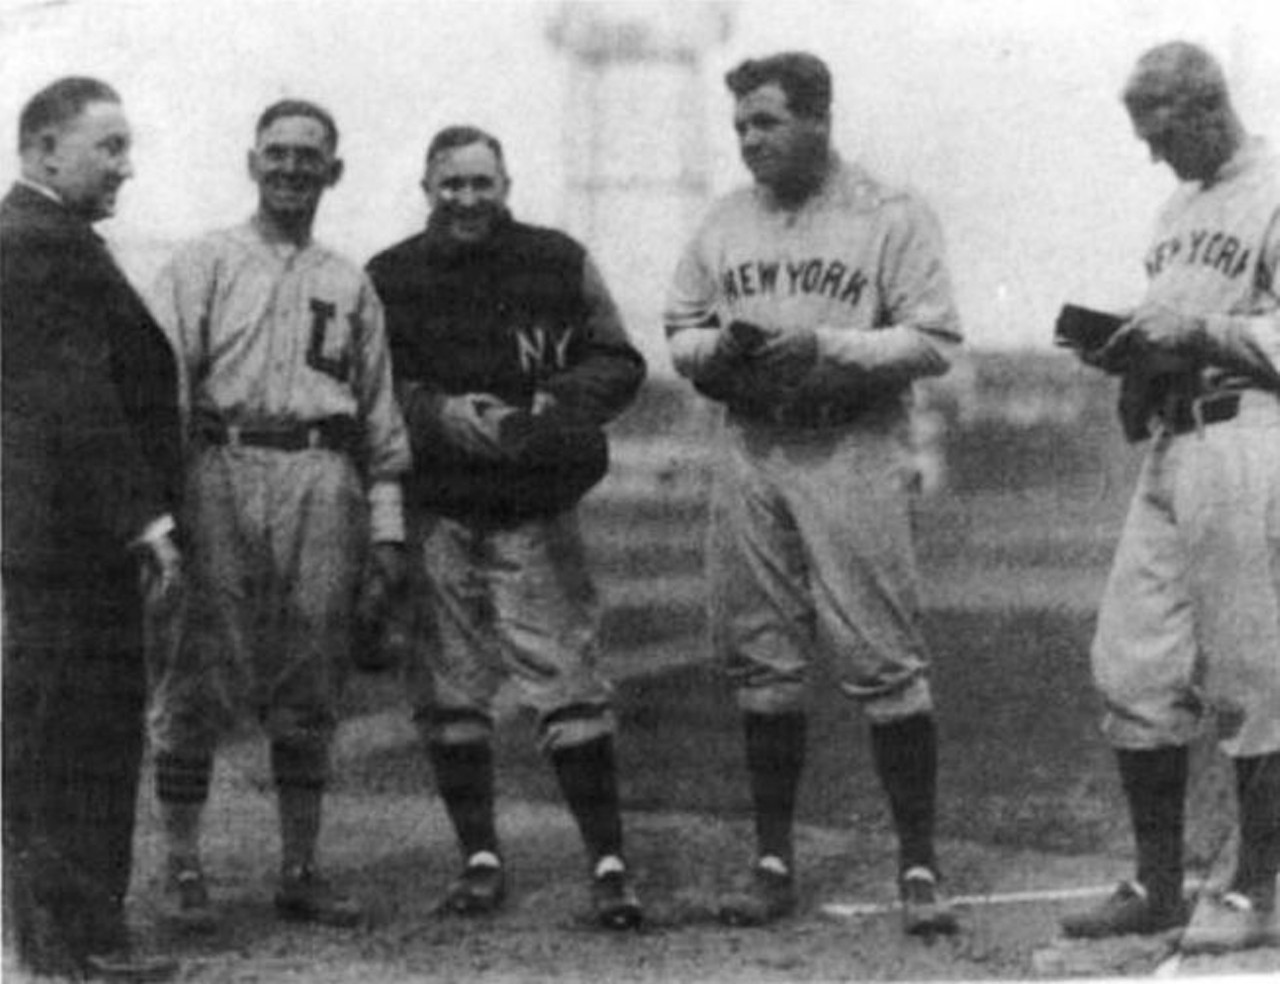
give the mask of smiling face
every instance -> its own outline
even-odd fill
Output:
[[[757,182],[776,191],[807,186],[820,173],[827,159],[830,123],[826,117],[809,117],[796,114],[790,109],[785,91],[778,83],[770,82],[747,93],[736,101],[734,124],[743,161]]]
[[[341,161],[337,159],[330,135],[321,121],[309,116],[296,115],[277,118],[258,133],[255,146],[249,153],[248,165],[251,177],[259,187],[259,209],[265,216],[285,226],[294,226],[311,221],[324,191],[339,180],[342,168]]]
[[[510,186],[504,165],[493,148],[483,141],[479,141],[439,151],[430,160],[422,183],[432,210],[433,222],[437,222],[450,238],[463,243],[481,242],[491,235],[504,212]]]
[[[112,101],[89,102],[79,115],[59,126],[51,127],[39,136],[37,156],[40,180],[59,195],[67,208],[88,221],[96,221],[114,214],[119,187],[134,174],[130,158],[131,132],[120,104]]]

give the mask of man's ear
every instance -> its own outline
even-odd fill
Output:
[[[56,156],[58,148],[58,133],[52,129],[47,129],[39,134],[36,143],[36,158],[40,165],[50,171],[57,171],[56,165],[53,160]]]
[[[329,173],[326,183],[326,187],[332,187],[338,183],[344,172],[344,161],[339,158],[335,158],[330,166]]]
[[[249,177],[256,183],[259,177],[256,152],[254,148],[250,148],[246,154],[246,167]]]

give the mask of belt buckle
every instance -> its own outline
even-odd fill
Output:
[[[306,437],[306,447],[311,450],[319,449],[323,447],[323,434],[320,427],[316,426],[308,426],[305,431]]]
[[[239,425],[233,424],[227,424],[224,428],[227,446],[236,447],[240,446],[242,429]]]

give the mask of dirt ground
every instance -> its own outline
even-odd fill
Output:
[[[330,801],[323,852],[333,876],[369,905],[369,924],[352,931],[279,924],[270,903],[277,857],[274,811],[262,749],[250,743],[221,759],[208,821],[207,859],[222,926],[216,935],[196,940],[169,937],[157,925],[161,861],[153,808],[143,805],[131,912],[146,946],[175,953],[184,961],[181,980],[206,984],[466,982],[739,982],[1048,979],[1083,977],[1273,975],[1280,971],[1280,950],[1193,961],[1177,959],[1176,936],[1068,945],[1056,939],[1057,916],[1089,899],[1065,896],[1109,885],[1128,871],[1124,858],[1020,851],[963,841],[942,841],[950,893],[960,899],[964,930],[956,937],[925,942],[902,935],[892,887],[893,843],[884,833],[803,825],[798,834],[801,904],[797,916],[765,929],[725,929],[713,920],[715,901],[745,865],[752,840],[747,822],[694,814],[635,812],[627,814],[629,849],[649,918],[642,932],[619,934],[598,931],[587,920],[586,872],[576,832],[558,804],[507,798],[500,801],[500,830],[507,848],[512,892],[504,912],[481,921],[439,917],[431,910],[458,863],[446,817],[433,795],[338,793]],[[401,714],[385,712],[354,719],[343,728],[337,765],[402,747],[414,737]],[[10,968],[4,980],[24,980]]]
[[[1114,535],[1116,509],[1099,525],[1097,503],[1042,502],[1010,497],[941,502],[921,519],[931,606],[949,612],[941,642],[940,689],[948,694],[944,823],[940,847],[950,895],[961,899],[962,932],[929,943],[903,937],[895,904],[894,847],[886,825],[866,803],[880,799],[872,784],[852,795],[823,787],[875,782],[864,761],[833,769],[816,748],[798,843],[800,910],[794,917],[764,929],[725,929],[712,919],[716,900],[745,869],[752,848],[749,819],[729,801],[743,791],[734,763],[737,735],[704,727],[709,704],[680,705],[671,673],[697,659],[699,512],[675,467],[643,487],[628,489],[587,509],[594,563],[610,608],[606,636],[632,647],[615,655],[610,674],[668,710],[654,717],[641,699],[624,708],[622,758],[628,849],[648,918],[641,932],[611,935],[588,924],[586,870],[576,833],[534,755],[508,739],[500,764],[500,830],[508,858],[512,897],[502,913],[479,921],[438,917],[432,910],[459,862],[447,820],[413,747],[415,736],[389,682],[364,679],[340,735],[322,849],[328,873],[370,907],[368,925],[345,931],[282,925],[270,907],[279,838],[262,743],[236,745],[221,756],[206,827],[206,863],[223,928],[210,938],[170,938],[158,926],[161,856],[149,781],[144,783],[131,914],[143,943],[182,958],[181,980],[202,984],[469,982],[711,982],[888,981],[1251,976],[1273,981],[1280,973],[1280,949],[1192,961],[1178,956],[1176,936],[1069,945],[1057,938],[1057,919],[1129,874],[1127,842],[1105,753],[1096,737],[1081,641]],[[1219,833],[1231,820],[1203,795],[1188,848],[1200,863],[1226,858]],[[851,732],[834,726],[815,735],[842,743]],[[702,762],[705,771],[690,778],[677,765]],[[3,980],[24,980],[8,965]]]

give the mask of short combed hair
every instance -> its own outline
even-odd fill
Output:
[[[1123,100],[1132,113],[1146,112],[1159,107],[1168,107],[1181,114],[1199,111],[1216,111],[1230,104],[1229,93],[1224,73],[1218,61],[1203,47],[1186,41],[1173,41],[1152,48],[1140,57],[1123,91]]]
[[[433,161],[441,154],[449,150],[477,143],[483,144],[492,150],[500,166],[505,171],[505,160],[503,148],[499,139],[487,131],[473,125],[452,125],[439,130],[429,143],[426,154],[426,165],[429,170]]]
[[[330,112],[318,104],[307,100],[297,99],[283,99],[267,107],[260,116],[255,127],[255,136],[259,136],[277,120],[290,117],[305,117],[319,121],[325,130],[327,139],[331,149],[336,150],[338,145],[339,137],[338,129],[334,118]]]
[[[812,119],[829,116],[832,99],[832,79],[827,65],[818,57],[806,52],[787,51],[756,59],[745,60],[725,75],[725,83],[734,96],[739,99],[766,84],[777,83],[786,95],[788,108],[796,115]]]
[[[23,151],[32,145],[40,133],[50,127],[59,127],[78,117],[89,104],[98,102],[121,103],[119,95],[111,86],[95,78],[76,76],[61,78],[42,89],[28,101],[21,113],[19,123],[19,152]]]

